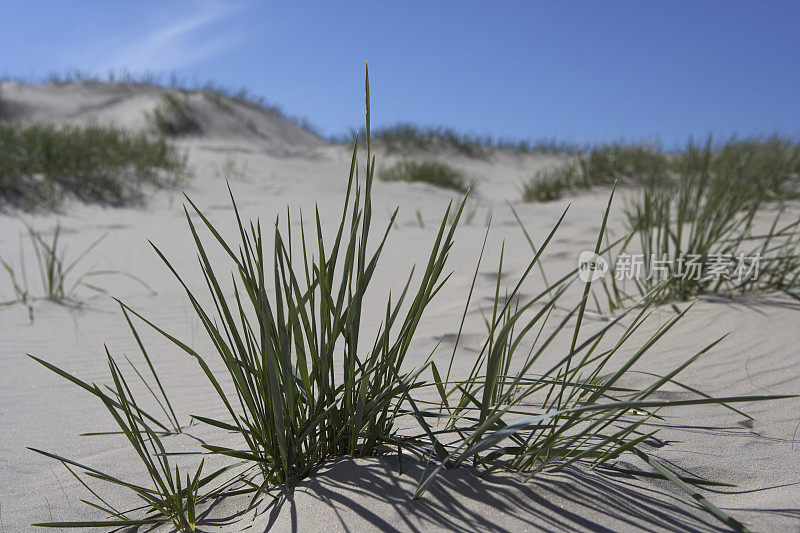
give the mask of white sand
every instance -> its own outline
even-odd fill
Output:
[[[657,481],[610,477],[578,469],[539,476],[525,486],[509,474],[480,480],[470,468],[446,472],[421,502],[409,500],[422,467],[409,458],[407,475],[398,476],[396,454],[379,458],[333,461],[276,502],[262,502],[255,512],[243,514],[248,497],[225,498],[206,509],[204,531],[462,530],[545,531],[603,530],[718,531],[726,528],[673,485]],[[31,522],[103,518],[78,501],[88,495],[58,463],[24,449],[29,446],[48,450],[110,472],[141,479],[143,473],[119,437],[78,437],[79,433],[114,428],[99,401],[24,356],[33,353],[89,381],[108,382],[103,345],[113,354],[141,358],[115,301],[82,289],[78,308],[36,301],[31,312],[22,305],[0,308],[0,532],[29,531]],[[290,205],[293,223],[299,224],[299,207],[309,216],[317,203],[324,224],[336,224],[343,199],[350,153],[327,145],[274,115],[242,106],[233,120],[197,95],[192,100],[202,111],[205,135],[181,141],[197,174],[186,191],[226,236],[237,236],[224,181],[228,177],[244,215],[270,223]],[[793,399],[745,406],[755,423],[717,406],[668,410],[654,455],[694,475],[737,484],[737,488],[701,490],[716,504],[760,531],[791,531],[800,528],[800,445],[795,439],[800,421],[800,401]],[[178,284],[148,245],[148,238],[160,247],[192,286],[205,293],[183,213],[180,193],[161,191],[143,208],[108,209],[69,203],[60,215],[0,214],[0,255],[15,266],[19,264],[19,239],[24,233],[23,220],[42,230],[51,229],[58,218],[65,227],[64,240],[74,254],[105,233],[109,235],[80,268],[122,270],[143,278],[156,292],[155,296],[125,277],[110,276],[93,281],[209,356],[212,366],[220,368]],[[769,294],[722,301],[703,300],[647,355],[638,368],[665,373],[726,332],[732,334],[682,375],[683,382],[714,395],[800,393],[800,359],[796,342],[800,303],[785,295]],[[490,211],[495,217],[455,372],[464,374],[474,361],[474,346],[484,331],[478,308],[492,297],[501,242],[506,241],[505,271],[511,284],[530,259],[530,250],[504,201],[519,199],[519,183],[541,165],[552,164],[554,157],[498,154],[486,160],[447,157],[478,180],[474,217],[459,230],[449,264],[456,273],[430,307],[406,365],[419,365],[441,335],[455,334]],[[425,259],[437,221],[453,194],[427,185],[375,182],[373,224],[382,226],[395,206],[401,206],[397,226],[391,234],[368,306],[381,317],[386,293],[401,287],[411,265]],[[145,127],[144,113],[159,101],[157,89],[77,85],[33,87],[3,84],[3,95],[17,104],[18,119],[74,122],[110,120],[131,128]],[[609,190],[598,190],[561,201],[517,206],[530,233],[541,242],[568,202],[571,210],[544,263],[551,279],[574,268],[579,252],[593,247]],[[224,417],[223,409],[195,362],[142,326],[140,331],[181,421],[193,414]],[[173,449],[197,450],[200,438],[223,444],[231,438],[195,425],[186,434],[165,439]],[[655,313],[637,339],[642,339],[675,313],[669,304]],[[25,247],[28,280],[34,295],[40,291],[31,248]],[[0,302],[14,297],[10,280],[0,274]],[[612,213],[611,227],[620,228],[624,189]],[[555,343],[548,360],[561,358],[565,343]],[[682,397],[678,387],[666,387],[662,397]],[[258,136],[240,125],[249,118],[257,124]],[[542,281],[536,278],[522,292],[532,295]],[[379,154],[379,166],[391,164],[397,157]],[[450,358],[446,342],[436,360]],[[418,225],[418,209],[426,227]],[[589,329],[604,324],[591,320]]]

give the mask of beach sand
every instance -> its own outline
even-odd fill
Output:
[[[374,458],[333,460],[275,500],[264,499],[254,511],[244,512],[250,496],[225,497],[204,506],[201,531],[641,531],[723,531],[728,529],[675,486],[662,481],[611,475],[575,467],[559,473],[544,473],[525,484],[514,474],[497,474],[484,479],[468,467],[447,471],[420,501],[410,499],[425,464],[410,456],[401,476],[396,451]],[[50,451],[108,472],[143,480],[144,473],[119,436],[79,437],[81,433],[114,429],[113,422],[96,399],[25,356],[32,353],[89,382],[109,383],[104,349],[142,361],[118,304],[110,296],[81,289],[69,306],[42,301],[0,308],[0,520],[2,533],[30,531],[32,522],[104,518],[78,500],[90,496],[59,463],[25,449],[29,446]],[[575,268],[580,251],[593,249],[610,189],[599,189],[544,204],[518,204],[520,183],[539,168],[558,162],[558,156],[496,152],[483,159],[443,153],[438,157],[467,172],[478,185],[466,209],[474,212],[458,229],[448,265],[454,274],[428,309],[405,368],[420,365],[437,342],[446,337],[433,360],[448,362],[490,213],[493,222],[453,373],[462,377],[471,369],[484,328],[480,311],[493,298],[500,248],[505,242],[503,282],[513,283],[530,260],[532,253],[505,200],[513,202],[529,233],[540,243],[570,203],[565,220],[543,259],[552,280]],[[307,231],[312,231],[315,205],[325,227],[336,227],[344,198],[351,150],[329,145],[279,117],[242,105],[233,119],[197,95],[204,123],[204,134],[175,141],[186,152],[195,175],[184,190],[225,236],[238,236],[226,184],[228,179],[244,218],[259,218],[267,227],[290,206],[292,223],[299,228],[301,208]],[[76,253],[107,233],[107,237],[81,264],[81,270],[120,270],[144,279],[152,291],[123,276],[107,275],[91,281],[203,353],[213,368],[222,369],[181,287],[149,245],[148,239],[160,248],[192,288],[205,295],[204,283],[186,221],[180,191],[155,190],[145,207],[105,208],[68,201],[59,214],[0,213],[0,256],[19,266],[21,237],[31,291],[41,290],[24,223],[47,232],[60,220],[70,252]],[[735,484],[734,488],[704,488],[700,491],[721,508],[760,531],[800,531],[800,400],[795,398],[740,406],[754,421],[718,406],[679,408],[662,411],[661,430],[649,444],[652,454],[682,473]],[[769,293],[725,298],[702,298],[637,366],[651,372],[667,372],[724,334],[731,334],[681,375],[683,382],[713,395],[800,393],[800,359],[797,342],[800,302],[786,294]],[[439,220],[455,193],[424,184],[375,182],[373,193],[373,224],[382,230],[395,206],[401,208],[366,303],[365,331],[378,329],[369,317],[383,317],[386,294],[400,291],[413,264],[426,260]],[[32,87],[6,83],[2,94],[16,104],[19,120],[67,122],[108,121],[134,129],[146,127],[145,112],[156,104],[160,89],[86,84]],[[224,408],[195,362],[142,324],[140,332],[181,422],[188,423],[192,414],[225,418]],[[235,445],[232,436],[194,424],[182,434],[163,439],[173,450],[198,451],[202,441]],[[629,344],[634,347],[676,313],[673,304],[659,307]],[[608,224],[621,231],[625,198],[636,191],[620,188]],[[9,278],[0,274],[0,302],[14,297]],[[547,351],[550,362],[562,357],[569,344],[557,342]],[[679,399],[689,394],[668,384],[660,397]],[[400,155],[378,153],[378,169],[392,164]],[[538,273],[522,291],[529,296],[543,286]],[[229,270],[222,251],[211,245],[211,259]],[[586,315],[590,330],[606,324],[596,317]],[[630,385],[647,384],[646,376],[630,376]],[[624,455],[620,460],[642,468],[640,461]],[[258,134],[240,124],[254,120]],[[221,459],[209,458],[209,470]]]

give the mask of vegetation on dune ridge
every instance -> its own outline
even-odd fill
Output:
[[[677,184],[686,179],[687,170],[696,164],[697,145],[692,140],[681,150],[665,151],[656,145],[613,143],[592,148],[583,153],[572,154],[564,163],[537,171],[523,186],[523,201],[530,202],[556,199],[567,193],[589,188],[596,185],[609,185],[616,182],[647,186]],[[708,171],[715,179],[756,198],[769,197],[774,200],[799,197],[800,191],[797,180],[800,169],[800,143],[793,139],[774,136],[765,138],[756,137],[742,140],[734,138],[714,146],[710,137],[705,146],[708,153]]]
[[[580,148],[574,144],[557,141],[553,139],[537,141],[498,139],[488,135],[477,135],[461,132],[449,127],[439,126],[421,126],[406,122],[401,122],[396,124],[376,129],[371,132],[371,140],[378,146],[390,152],[431,152],[450,151],[470,157],[485,157],[495,150],[519,153],[547,153],[554,154],[579,152]],[[366,132],[362,129],[345,135],[333,136],[328,139],[335,144],[347,144],[358,138],[363,140]]]
[[[449,362],[436,357],[436,347],[416,369],[403,368],[424,313],[448,278],[447,261],[466,200],[444,212],[424,267],[415,277],[413,270],[399,293],[390,293],[382,316],[367,312],[364,303],[397,212],[391,218],[377,242],[372,242],[372,187],[376,169],[371,146],[368,76],[366,88],[365,166],[358,165],[359,144],[355,142],[342,214],[332,241],[317,214],[309,237],[303,223],[293,229],[289,212],[285,221],[275,220],[271,262],[259,220],[243,222],[231,194],[239,235],[238,242],[228,241],[190,199],[185,214],[213,304],[207,307],[162,251],[155,250],[183,288],[214,348],[212,355],[221,359],[236,395],[226,393],[204,355],[121,302],[120,306],[156,381],[157,376],[131,319],[135,317],[153,328],[199,364],[227,413],[225,420],[194,414],[195,420],[238,437],[239,448],[204,443],[204,452],[227,457],[230,465],[201,478],[203,461],[196,459],[181,485],[183,467],[173,466],[167,443],[178,422],[163,409],[167,423],[140,408],[113,358],[107,354],[113,386],[104,388],[84,382],[38,358],[34,359],[102,400],[149,475],[150,487],[128,482],[49,452],[33,450],[60,461],[79,480],[86,476],[130,490],[144,506],[126,511],[111,506],[92,488],[93,507],[108,514],[108,520],[36,524],[51,527],[98,527],[169,523],[182,530],[194,531],[197,507],[212,496],[253,493],[250,507],[310,474],[318,464],[338,456],[360,457],[397,449],[402,474],[402,457],[409,452],[429,464],[414,497],[422,497],[441,470],[467,465],[489,472],[504,469],[528,476],[573,465],[670,480],[725,524],[744,531],[746,527],[699,494],[694,487],[726,483],[674,474],[643,445],[657,432],[662,408],[715,404],[747,417],[731,404],[781,398],[787,396],[743,396],[714,398],[677,381],[678,374],[720,342],[706,346],[664,376],[635,370],[635,365],[687,312],[675,316],[645,340],[634,340],[662,287],[591,332],[583,320],[593,282],[580,283],[577,268],[532,297],[523,296],[522,289],[566,216],[564,212],[512,287],[503,291],[498,275],[484,343],[467,376],[460,376],[454,362],[476,282],[488,236],[487,228]],[[204,235],[223,250],[235,277],[211,261]],[[667,383],[692,395],[689,399],[669,400],[654,394]],[[651,380],[643,389],[622,386],[621,378],[636,373]],[[601,255],[611,248],[604,245],[610,198],[594,250]],[[400,417],[418,423],[417,435],[395,430]],[[576,289],[581,298],[565,312],[560,311],[564,295]],[[622,455],[639,460],[640,470],[614,463]],[[367,320],[378,330],[372,343],[362,337]],[[205,486],[228,470],[234,475],[211,490]],[[570,348],[555,353],[555,339],[563,337]],[[497,271],[503,274],[503,250]],[[182,452],[182,464],[194,458]]]
[[[417,161],[401,161],[379,173],[379,180],[388,181],[425,182],[439,187],[451,189],[464,193],[468,191],[472,185],[466,178],[463,172],[443,162],[433,160]]]
[[[7,81],[34,85],[47,84],[60,85],[74,83],[103,84],[101,83],[124,84],[172,89],[185,94],[194,93],[202,93],[219,103],[224,103],[225,98],[237,103],[256,109],[270,112],[320,138],[325,136],[307,118],[286,114],[279,105],[271,103],[261,96],[255,94],[247,87],[233,88],[211,81],[190,81],[175,74],[166,75],[149,72],[136,74],[126,71],[117,72],[111,71],[105,76],[74,70],[62,72],[54,72],[40,78],[6,75],[0,76],[0,83]]]
[[[58,127],[46,124],[21,125],[14,123],[0,123],[0,206],[19,208],[24,210],[57,209],[65,197],[73,197],[85,202],[119,206],[143,200],[145,186],[160,188],[180,186],[189,177],[186,156],[162,138],[153,139],[142,133],[134,133],[108,126],[95,125]]]
[[[625,207],[627,238],[621,248],[607,255],[612,275],[604,278],[601,294],[609,310],[614,311],[641,299],[657,286],[664,285],[657,301],[682,300],[709,293],[729,295],[751,291],[794,289],[800,282],[800,220],[788,219],[784,202],[800,198],[800,144],[790,139],[771,137],[729,141],[715,145],[710,138],[702,145],[692,142],[680,151],[666,153],[653,146],[610,145],[576,157],[559,166],[542,169],[521,187],[525,202],[553,200],[568,192],[621,181],[641,189]],[[752,276],[730,275],[744,266],[744,258],[755,258]]]

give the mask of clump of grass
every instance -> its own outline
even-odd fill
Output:
[[[142,133],[135,134],[112,127],[95,125],[58,127],[45,124],[23,125],[0,122],[0,204],[27,210],[58,208],[65,197],[73,197],[85,202],[119,206],[143,200],[145,185],[157,188],[180,186],[189,176],[186,157],[162,139],[152,139]]]
[[[616,257],[610,258],[614,269],[630,274],[631,280],[610,280],[608,285],[609,307],[617,308],[651,290],[656,285],[667,283],[660,300],[684,300],[701,294],[718,293],[729,295],[751,291],[790,289],[796,286],[800,277],[800,220],[786,220],[785,211],[779,204],[783,199],[797,194],[797,147],[776,139],[766,142],[728,143],[718,150],[713,149],[710,139],[704,146],[690,145],[676,162],[672,179],[652,180],[626,208],[627,228],[631,234],[629,242],[638,243],[642,259],[635,272],[630,270],[632,258],[627,244]],[[632,280],[633,292],[624,287]],[[774,214],[767,214],[774,204]]]
[[[572,162],[555,167],[539,169],[530,180],[523,184],[522,195],[523,202],[544,202],[558,199],[566,193],[575,190],[588,188],[590,186],[583,176],[579,167]]]
[[[388,300],[384,322],[370,350],[364,351],[360,341],[363,302],[396,211],[376,249],[368,255],[372,211],[371,193],[375,170],[368,139],[365,188],[356,181],[357,144],[354,149],[346,197],[338,231],[332,243],[326,246],[318,215],[316,238],[308,249],[305,233],[301,234],[301,254],[294,257],[290,221],[284,234],[276,224],[272,268],[276,288],[268,290],[261,223],[243,225],[234,202],[241,238],[238,255],[190,200],[192,208],[229,256],[241,282],[234,285],[235,302],[226,297],[191,217],[187,217],[218,316],[213,320],[161,251],[157,252],[180,281],[227,368],[238,392],[239,407],[235,409],[199,353],[149,323],[198,360],[228,409],[232,423],[195,416],[201,422],[240,433],[247,447],[232,449],[210,445],[205,447],[213,452],[254,461],[262,471],[261,491],[304,477],[320,462],[339,455],[366,456],[390,440],[400,401],[416,383],[416,374],[402,373],[401,366],[424,311],[440,287],[458,216],[447,230],[448,211],[444,216],[410,308],[401,313],[412,278],[396,300]],[[342,378],[333,371],[336,364],[342,364]]]
[[[585,467],[665,479],[674,483],[722,521],[740,531],[747,528],[697,492],[692,486],[726,486],[724,482],[676,475],[641,446],[657,432],[658,412],[667,407],[716,404],[749,418],[730,404],[775,399],[781,396],[744,396],[713,398],[678,381],[676,376],[722,341],[718,339],[689,357],[684,363],[662,376],[635,367],[652,347],[688,312],[688,307],[639,344],[628,346],[634,333],[648,317],[666,284],[655,287],[638,302],[623,310],[596,331],[587,331],[583,321],[591,292],[592,280],[583,283],[578,304],[561,307],[564,296],[578,280],[574,269],[532,298],[520,301],[519,289],[539,262],[567,211],[538,248],[528,237],[534,256],[511,290],[500,291],[504,257],[501,250],[494,301],[486,320],[488,333],[475,363],[465,379],[450,379],[456,351],[455,347],[445,374],[431,362],[432,381],[441,399],[426,410],[411,406],[431,444],[435,465],[420,481],[415,497],[421,497],[440,471],[466,465],[483,468],[486,475],[499,470],[521,473],[528,479],[543,471],[555,472],[577,463]],[[677,400],[657,399],[656,392],[667,383],[697,395],[693,398]],[[534,373],[559,337],[567,339],[569,347],[561,357]],[[633,453],[653,470],[630,470],[614,462],[625,453]],[[603,246],[611,200],[609,200],[593,253],[602,254],[618,243]],[[634,389],[619,385],[623,377],[633,375],[652,378],[650,384]],[[425,420],[431,417],[446,422],[434,431]],[[566,311],[554,326],[549,323],[556,308]],[[469,309],[469,297],[461,322]]]
[[[417,161],[408,160],[399,162],[389,168],[382,171],[379,176],[381,180],[388,181],[425,182],[439,187],[452,189],[461,192],[466,192],[472,186],[461,171],[445,163],[433,160]]]
[[[523,184],[522,199],[526,202],[543,202],[557,199],[568,193],[587,189],[599,185],[608,185],[618,182],[638,184],[644,184],[668,178],[672,163],[672,157],[655,146],[647,145],[629,145],[617,143],[593,148],[584,154],[576,155],[576,159],[556,167],[539,170],[529,181]]]
[[[0,87],[0,121],[7,119],[10,115],[10,106],[3,96],[2,91],[2,87]]]
[[[201,126],[190,107],[186,99],[169,92],[165,92],[160,103],[154,109],[152,113],[151,118],[153,125],[158,132],[164,135],[171,136],[177,136],[197,134],[201,132]]]
[[[403,373],[401,367],[425,308],[441,287],[443,273],[457,221],[447,230],[448,213],[444,215],[424,273],[416,291],[409,293],[411,276],[397,301],[388,300],[385,319],[371,350],[364,352],[360,334],[363,302],[394,217],[375,249],[369,239],[372,218],[371,191],[375,168],[369,155],[364,186],[357,179],[357,145],[354,149],[348,188],[338,231],[332,243],[325,244],[319,215],[316,219],[317,235],[309,250],[304,232],[301,236],[301,257],[293,256],[292,233],[288,218],[286,238],[276,223],[272,269],[276,288],[268,289],[261,223],[242,224],[234,202],[241,240],[238,255],[190,200],[191,207],[230,258],[239,276],[232,299],[225,294],[190,215],[186,214],[218,318],[213,320],[160,251],[156,251],[179,280],[229,372],[236,391],[236,401],[228,397],[200,354],[137,314],[198,361],[231,416],[230,422],[195,416],[201,422],[240,434],[244,444],[242,450],[206,445],[207,451],[254,463],[264,479],[256,486],[256,496],[280,484],[294,482],[327,458],[339,455],[363,456],[392,441],[392,430],[402,399],[416,383],[418,374]],[[169,473],[156,433],[147,431],[146,415],[136,407],[126,410],[121,427],[159,486],[150,491],[130,486],[141,497],[151,496],[147,502],[159,516],[145,520],[169,519],[185,527],[176,496],[184,493],[168,481]],[[112,360],[109,361],[118,392],[112,397],[43,362],[48,367],[97,396],[112,410],[126,407],[127,389]],[[143,429],[155,447],[147,451],[138,436]],[[407,294],[414,299],[408,309],[403,309]],[[342,377],[334,368],[341,363]],[[104,480],[116,482],[115,478],[104,476]],[[87,527],[108,524],[88,523]]]
[[[594,185],[599,184],[611,184],[615,182],[648,183],[657,177],[661,176],[669,170],[671,161],[670,155],[661,150],[658,146],[646,144],[628,144],[616,143],[592,149],[589,154],[582,158],[580,164],[585,181]]]
[[[61,245],[62,225],[57,222],[50,239],[46,239],[43,233],[30,226],[27,227],[29,239],[33,249],[42,287],[42,296],[36,297],[31,294],[28,285],[22,242],[20,240],[20,267],[19,272],[0,256],[0,261],[8,274],[15,292],[15,300],[0,302],[0,306],[18,303],[29,305],[35,300],[44,299],[59,303],[65,303],[73,298],[76,290],[82,287],[105,294],[105,290],[89,282],[90,278],[109,275],[121,275],[134,280],[152,293],[152,289],[141,279],[131,274],[115,270],[95,270],[83,272],[70,282],[74,268],[93,250],[99,245],[106,235],[101,236],[69,262],[66,257],[66,247]]]

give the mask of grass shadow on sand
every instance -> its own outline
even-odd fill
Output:
[[[570,467],[556,474],[541,474],[525,484],[512,474],[496,474],[482,480],[472,468],[458,468],[446,471],[421,500],[411,500],[417,481],[425,472],[425,463],[405,459],[405,475],[398,476],[399,465],[395,454],[376,458],[356,459],[342,458],[325,464],[312,476],[280,494],[278,498],[258,507],[254,521],[240,512],[227,517],[205,521],[206,531],[245,529],[252,531],[359,531],[376,530],[392,532],[438,530],[467,531],[613,531],[645,528],[650,531],[697,531],[706,532],[729,531],[724,525],[712,522],[703,508],[686,501],[682,493],[675,493],[669,486],[639,481],[629,476]]]

